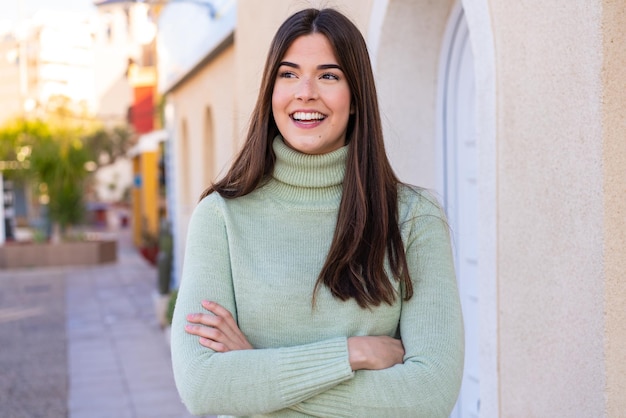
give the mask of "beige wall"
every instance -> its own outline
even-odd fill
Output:
[[[525,0],[521,2],[490,2],[494,29],[497,79],[497,239],[500,375],[501,416],[605,416],[608,411],[624,411],[624,318],[623,307],[625,284],[617,282],[624,273],[624,175],[625,166],[623,132],[623,89],[610,88],[612,74],[620,77],[616,85],[625,85],[623,48],[613,44],[611,39],[621,27],[623,41],[624,6],[619,17],[602,9],[603,3],[618,8],[617,2],[586,2]],[[613,212],[621,209],[621,217]]]
[[[626,90],[626,49],[624,45],[626,38],[626,8],[621,1],[604,1],[601,23],[603,29],[602,48],[602,89],[603,168],[604,216],[604,256],[606,333],[604,342],[606,351],[605,362],[607,393],[607,416],[614,417],[622,415],[626,409],[626,284],[624,279],[626,274]]]
[[[395,171],[402,181],[436,190],[438,175],[436,141],[436,111],[439,59],[443,36],[451,9],[454,4],[453,0],[434,2],[403,0],[391,0],[388,5],[382,29],[375,63],[377,83],[387,151]]]
[[[175,183],[173,188],[177,207],[175,211],[176,243],[175,248],[177,263],[181,262],[184,251],[184,244],[189,218],[202,192],[231,162],[235,149],[233,142],[233,129],[235,122],[234,105],[235,101],[234,86],[234,69],[235,46],[230,45],[196,73],[168,94],[168,106],[174,109],[170,128],[173,132],[172,148],[174,157]]]
[[[183,168],[190,173],[187,196],[183,196],[185,205],[194,206],[201,193],[221,170],[231,161],[233,150],[232,144],[234,115],[234,78],[232,70],[234,66],[234,46],[231,45],[214,59],[169,95],[168,100],[175,108],[175,119],[176,129],[181,128],[184,120],[187,126],[188,149],[186,155],[177,154],[180,163],[185,162]],[[206,120],[209,113],[212,120]],[[207,125],[212,125],[212,129],[207,129]]]

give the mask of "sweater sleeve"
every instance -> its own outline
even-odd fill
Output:
[[[241,350],[224,353],[217,353],[199,344],[198,338],[185,332],[186,317],[188,313],[204,311],[199,303],[204,299],[215,301],[230,311],[237,321],[237,314],[231,274],[228,238],[223,218],[216,204],[217,198],[212,195],[200,202],[190,220],[182,277],[173,318],[171,346],[174,375],[178,390],[184,404],[194,414],[250,415],[271,412],[286,408],[320,393],[354,376],[349,363],[346,338],[337,338],[300,346],[270,349]]]
[[[457,399],[462,377],[464,354],[463,322],[449,239],[449,230],[443,214],[432,204],[433,209],[430,214],[421,215],[414,219],[406,250],[407,259],[414,288],[414,296],[408,301],[402,302],[400,325],[401,337],[405,350],[404,363],[384,370],[360,370],[355,373],[355,377],[296,405],[291,408],[309,415],[321,417],[358,417],[365,416],[388,417],[448,417]]]

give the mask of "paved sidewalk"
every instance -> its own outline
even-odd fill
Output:
[[[65,309],[65,281],[64,270],[49,270],[42,271],[12,271],[0,270],[0,416],[4,418],[58,418],[67,416],[67,367]]]
[[[100,266],[0,271],[0,412],[0,416],[14,418],[47,417],[92,418],[191,418],[180,401],[173,381],[169,348],[155,315],[152,299],[156,286],[156,271],[141,258],[131,244],[128,229],[118,234],[118,262]]]
[[[70,418],[95,418],[99,417],[136,418],[150,417],[159,418],[189,417],[176,392],[172,374],[169,347],[156,319],[152,298],[156,288],[157,271],[143,260],[132,246],[127,231],[123,231],[119,236],[118,262],[110,265],[70,270],[66,276],[69,389],[68,405]]]

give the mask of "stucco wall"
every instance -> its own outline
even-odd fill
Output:
[[[189,192],[184,203],[188,205],[195,205],[202,191],[209,186],[209,180],[223,168],[230,163],[234,149],[232,142],[234,117],[234,78],[232,70],[234,66],[234,46],[231,45],[191,78],[170,94],[170,99],[176,109],[176,126],[180,125],[186,119],[188,142],[189,146],[188,155],[176,155],[187,163],[183,168],[192,174],[189,178]],[[213,129],[213,146],[208,144],[206,126],[208,112],[211,116]]]
[[[438,71],[442,40],[449,14],[455,1],[449,0],[436,2],[403,0],[390,0],[380,36],[376,65],[377,86],[380,99],[386,145],[389,157],[397,174],[403,181],[432,189],[437,189],[436,112]]]
[[[602,95],[603,157],[604,179],[603,183],[605,220],[604,225],[604,257],[606,281],[605,291],[606,305],[606,331],[605,340],[606,358],[605,363],[607,387],[607,416],[614,417],[622,415],[626,409],[626,283],[624,279],[626,272],[626,198],[624,194],[626,187],[626,51],[624,44],[626,37],[626,8],[621,1],[605,1],[602,16],[603,37],[602,41],[603,63],[602,79],[603,89]]]
[[[168,105],[175,109],[171,126],[175,140],[172,144],[174,157],[175,183],[173,189],[175,194],[176,208],[173,212],[175,217],[174,222],[175,233],[176,281],[180,276],[184,251],[184,246],[189,218],[203,190],[209,186],[212,179],[231,163],[235,148],[233,137],[235,95],[234,90],[234,66],[235,46],[231,45],[221,52],[212,60],[168,95]]]
[[[601,99],[601,2],[573,2],[569,0],[502,2],[492,0],[490,4],[495,39],[497,108],[497,235],[499,318],[500,387],[501,417],[598,416],[604,412],[606,375],[602,366],[604,357],[603,186],[603,155]]]

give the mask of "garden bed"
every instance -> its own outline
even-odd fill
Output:
[[[77,265],[94,265],[108,263],[117,261],[117,242],[113,240],[104,240],[100,241],[85,241],[50,243],[8,243],[0,246],[0,269],[32,267],[47,267]]]

